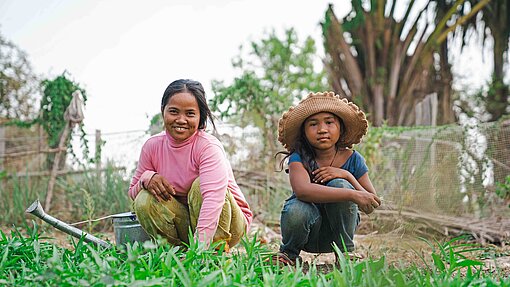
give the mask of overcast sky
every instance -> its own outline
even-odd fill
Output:
[[[96,128],[104,133],[143,129],[148,129],[149,117],[159,112],[160,99],[165,88],[172,81],[179,78],[190,78],[202,82],[209,97],[213,96],[209,85],[213,79],[230,82],[235,75],[230,60],[239,53],[239,46],[260,38],[272,28],[281,33],[285,28],[295,27],[301,40],[310,35],[315,39],[322,55],[321,29],[319,25],[330,1],[326,0],[297,1],[293,0],[176,0],[162,1],[101,0],[0,0],[0,32],[27,53],[36,73],[51,79],[65,71],[88,92],[88,101],[85,110],[85,129],[92,134]],[[464,58],[453,68],[472,84],[479,85],[485,81],[491,66],[481,60],[481,54],[474,49],[468,57]],[[335,0],[334,5],[336,14],[340,18],[350,11],[350,0]]]
[[[108,132],[148,128],[147,114],[151,116],[159,112],[160,99],[165,88],[172,81],[179,78],[191,78],[202,82],[211,98],[210,81],[214,79],[230,81],[235,76],[230,60],[239,53],[239,46],[260,38],[267,31],[273,28],[280,32],[287,28],[296,27],[302,41],[305,36],[311,35],[320,41],[321,31],[319,25],[329,2],[325,0],[301,1],[287,0],[283,1],[269,0],[245,1],[241,0],[199,1],[178,1],[81,0],[0,0],[0,29],[3,35],[27,52],[36,72],[46,77],[54,77],[67,70],[75,81],[81,84],[88,93],[88,101],[85,112],[86,129],[91,131],[98,129]],[[344,14],[350,9],[349,1],[337,1],[339,7],[335,9]]]

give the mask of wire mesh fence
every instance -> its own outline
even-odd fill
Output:
[[[510,172],[510,161],[508,156],[510,147],[510,125],[491,123],[474,126],[451,126],[402,130],[385,128],[382,132],[379,149],[367,159],[372,167],[371,174],[375,185],[388,204],[394,208],[415,210],[447,215],[460,216],[468,214],[478,217],[490,216],[507,205],[506,201],[495,194],[496,183],[504,183]]]
[[[510,124],[500,123],[490,123],[471,126],[455,126],[396,128],[387,127],[372,128],[361,144],[355,147],[366,159],[371,179],[379,194],[383,198],[384,208],[450,216],[488,217],[495,214],[510,215],[509,200],[499,197],[495,192],[498,183],[504,183],[510,174]],[[238,182],[248,195],[255,213],[262,215],[265,219],[277,221],[282,203],[292,193],[286,172],[265,172],[259,168],[249,168],[257,164],[251,159],[247,161],[236,161],[235,168]],[[257,135],[251,132],[247,134],[238,134],[238,149],[246,139]],[[250,157],[255,158],[260,149],[249,146],[252,153],[248,153]],[[235,147],[236,143],[230,139],[230,145]],[[239,150],[235,154],[239,159]]]
[[[371,129],[361,144],[354,147],[364,156],[370,169],[369,173],[373,183],[383,200],[385,209],[402,210],[452,216],[473,216],[481,218],[497,214],[501,216],[510,215],[509,200],[498,196],[495,192],[499,183],[505,183],[510,173],[510,124],[504,122],[461,126],[397,128],[384,127]],[[247,197],[255,214],[267,222],[277,222],[283,202],[292,192],[286,173],[275,168],[279,163],[273,158],[264,158],[259,134],[253,128],[243,129],[234,126],[233,131],[224,129],[220,138],[231,161],[238,183]],[[125,166],[126,191],[143,143],[150,136],[142,130],[116,133],[102,133],[102,159],[113,161],[116,165]],[[35,149],[42,141],[34,134],[18,134],[18,138],[29,139],[26,149]],[[21,145],[9,143],[7,152],[22,152]],[[27,166],[31,158],[23,157],[18,159],[16,166]],[[37,156],[35,168],[42,166],[43,159]],[[4,168],[8,166],[7,157],[4,157]],[[94,142],[93,135],[89,135],[89,142]]]

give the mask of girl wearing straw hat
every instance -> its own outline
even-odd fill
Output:
[[[281,213],[282,244],[275,260],[286,265],[294,265],[302,250],[314,253],[322,253],[333,252],[335,243],[342,252],[352,252],[354,248],[353,236],[360,219],[358,209],[368,214],[374,211],[381,203],[368,175],[368,168],[362,155],[352,149],[353,144],[359,143],[368,130],[368,124],[365,115],[356,105],[331,92],[327,93],[313,93],[283,114],[279,122],[279,140],[287,151],[281,153],[287,154],[280,165],[288,158],[288,171],[293,194],[286,200]]]

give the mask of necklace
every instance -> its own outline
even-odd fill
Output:
[[[335,159],[338,152],[338,147],[337,149],[336,147],[334,156],[330,164],[329,163],[330,168],[333,164]]]

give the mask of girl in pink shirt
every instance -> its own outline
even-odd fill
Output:
[[[226,242],[226,248],[236,245],[246,232],[252,220],[253,215],[245,198],[236,182],[222,145],[217,138],[204,132],[208,118],[215,129],[211,111],[207,104],[203,87],[198,81],[180,79],[171,83],[164,92],[161,104],[161,110],[164,121],[165,131],[148,139],[142,148],[137,168],[131,182],[129,195],[134,201],[134,210],[142,227],[153,237],[160,235],[174,245],[189,243],[188,236],[190,228],[199,241],[207,244],[222,240]]]

